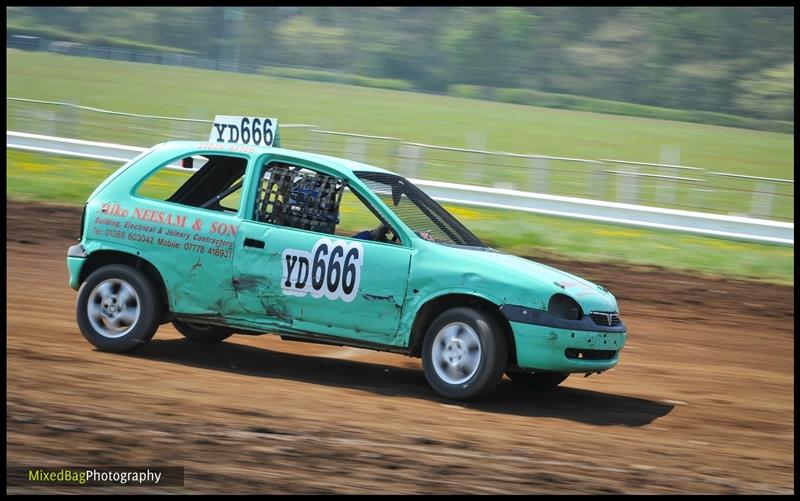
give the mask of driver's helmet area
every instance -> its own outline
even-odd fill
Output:
[[[260,185],[257,208],[257,220],[294,228],[333,234],[336,226],[339,222],[339,207],[345,184],[343,180],[294,165],[274,162],[267,165]]]
[[[255,215],[256,220],[288,227],[330,234],[334,234],[341,221],[340,215],[343,195],[347,188],[347,180],[295,165],[279,162],[269,162],[264,169],[264,174],[260,182]],[[353,238],[383,242],[398,243],[398,238],[387,224],[380,222],[376,227],[359,231],[354,234],[350,231],[342,234]]]

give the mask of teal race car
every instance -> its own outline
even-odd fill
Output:
[[[506,373],[513,382],[539,389],[554,388],[572,373],[599,373],[615,366],[628,337],[614,297],[607,289],[556,269],[489,248],[479,238],[409,180],[384,169],[343,159],[280,148],[276,119],[267,131],[264,119],[235,120],[218,118],[208,141],[173,141],[156,145],[122,166],[94,190],[84,208],[79,243],[68,250],[69,285],[77,292],[77,324],[87,340],[102,351],[127,352],[147,344],[161,324],[170,323],[192,342],[217,343],[233,335],[275,333],[286,339],[374,349],[421,357],[426,380],[440,396],[467,401],[488,396]],[[227,132],[237,126],[236,138]]]

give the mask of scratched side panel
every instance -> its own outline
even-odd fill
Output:
[[[177,313],[224,315],[232,312],[231,303],[235,306],[235,296],[231,283],[233,239],[237,222],[235,217],[155,200],[132,198],[122,202],[103,201],[102,197],[87,207],[87,228],[92,248],[113,249],[139,256],[153,264],[161,274],[167,288],[171,310]]]
[[[248,221],[243,221],[237,237],[234,273],[236,292],[241,308],[254,320],[266,326],[273,326],[279,323],[285,326],[302,325],[311,332],[341,336],[374,343],[398,345],[397,329],[403,306],[409,268],[410,250],[396,246]],[[243,245],[245,240],[264,244],[263,248]]]
[[[234,239],[239,219],[235,215],[137,196],[136,187],[153,172],[169,162],[190,154],[203,153],[207,148],[202,144],[191,142],[173,142],[162,145],[130,166],[115,173],[113,182],[103,182],[88,200],[84,239],[88,251],[100,249],[113,249],[139,256],[155,266],[164,280],[171,310],[176,313],[214,316],[220,318],[237,312],[238,305],[231,282]]]
[[[579,303],[585,312],[594,311],[618,311],[617,303],[612,294],[592,283],[554,268],[508,254],[493,251],[453,247],[418,241],[415,246],[407,299],[399,332],[408,338],[415,316],[425,303],[444,294],[468,294],[483,298],[499,306],[506,304],[517,305],[546,310],[550,299],[556,293],[569,295]]]

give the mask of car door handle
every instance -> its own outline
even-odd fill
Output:
[[[264,241],[249,238],[245,238],[243,245],[245,247],[251,247],[264,249],[265,245]]]

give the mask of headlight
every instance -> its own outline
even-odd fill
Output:
[[[563,294],[555,294],[550,299],[548,307],[548,311],[555,317],[570,320],[578,320],[583,317],[583,313],[579,304],[570,297]]]

